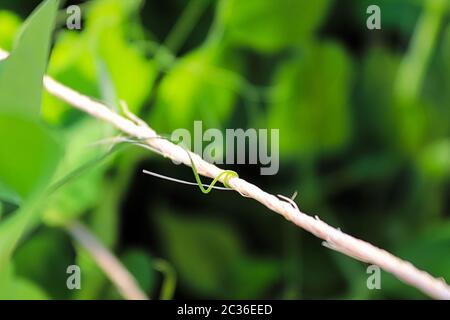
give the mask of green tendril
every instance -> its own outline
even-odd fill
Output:
[[[226,170],[222,172],[217,176],[214,179],[209,186],[205,189],[198,173],[196,167],[189,150],[184,146],[173,140],[167,135],[159,135],[158,138],[167,140],[183,148],[186,152],[190,160],[192,170],[196,181],[202,193],[207,194],[211,191],[217,182],[223,177],[223,185],[227,188],[232,189],[229,184],[229,180],[232,178],[240,178],[237,172],[230,170]]]
[[[202,192],[202,193],[206,194],[210,193],[213,188],[220,179],[223,178],[223,185],[227,188],[232,189],[229,184],[229,180],[232,178],[240,178],[237,172],[230,170],[225,170],[218,175],[214,179],[209,186],[205,189],[199,175],[195,164],[193,160],[189,150],[184,146],[179,144],[175,141],[171,140],[169,136],[165,135],[160,135],[155,139],[163,139],[178,145],[183,148],[186,152],[190,160],[192,170],[195,177],[196,182]],[[140,144],[138,143],[146,139],[131,139],[129,140],[138,145]],[[107,154],[102,157],[103,158],[107,157],[113,151],[111,150]],[[113,149],[115,149],[116,145],[114,145]]]
[[[204,194],[209,194],[212,189],[217,182],[218,181],[223,177],[223,185],[226,187],[232,189],[229,185],[229,180],[232,178],[237,178],[240,176],[234,171],[230,170],[226,170],[222,172],[217,176],[216,176],[207,189],[205,189],[198,173],[196,167],[190,154],[188,150],[186,150],[187,153],[189,157],[191,163],[191,167],[197,183],[200,189]]]

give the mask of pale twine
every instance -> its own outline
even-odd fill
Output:
[[[244,196],[251,198],[261,203],[271,210],[280,214],[288,220],[325,241],[326,246],[363,262],[379,266],[387,272],[391,273],[404,282],[418,289],[433,298],[450,300],[450,288],[442,278],[435,278],[426,272],[418,269],[409,262],[401,259],[369,243],[346,234],[322,221],[316,216],[315,218],[303,213],[294,205],[262,190],[258,187],[240,178],[230,178],[229,186]],[[75,107],[101,120],[111,124],[123,132],[138,139],[144,139],[147,146],[166,157],[189,166],[191,165],[189,157],[184,149],[164,139],[158,139],[157,133],[141,121],[132,121],[121,116],[102,104],[69,88],[49,77],[44,76],[44,85],[48,92]],[[205,161],[198,154],[190,153],[199,174],[212,178],[225,171]],[[0,59],[2,53],[0,49]]]

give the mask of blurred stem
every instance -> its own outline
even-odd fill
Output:
[[[176,273],[174,269],[170,263],[162,259],[156,259],[154,263],[154,268],[163,274],[164,278],[160,294],[160,300],[171,300],[174,295],[176,284],[177,279],[176,278]]]
[[[396,86],[396,95],[402,105],[408,105],[416,100],[417,96],[421,91],[429,61],[436,45],[438,33],[442,25],[445,12],[448,4],[448,0],[427,0],[425,6],[425,10],[421,16],[415,29],[409,50],[402,63],[399,70]]]
[[[284,295],[284,299],[300,299],[302,294],[303,281],[302,277],[303,271],[302,252],[301,250],[302,234],[290,226],[287,225],[283,227],[285,255],[286,253],[285,265],[286,283]],[[301,185],[298,196],[294,201],[299,200],[304,204],[312,206],[314,205],[316,198],[311,187],[316,185],[316,176],[315,161],[314,157],[303,157],[299,163],[299,167],[300,177],[295,177],[294,181],[301,181]]]
[[[167,36],[163,43],[159,44],[150,40],[143,41],[139,45],[152,54],[154,59],[158,64],[159,72],[166,72],[172,68],[176,61],[176,55],[197,23],[200,17],[206,8],[210,1],[211,0],[192,0],[194,1],[189,1],[184,11]]]
[[[120,218],[120,205],[134,175],[137,162],[143,158],[143,154],[132,151],[121,156],[116,166],[117,170],[116,176],[111,179],[106,179],[103,189],[103,201],[93,210],[89,220],[89,226],[99,237],[107,247],[112,248],[116,245],[117,238],[119,230]]]
[[[300,248],[301,242],[301,233],[298,233],[296,229],[287,224],[283,224],[284,245],[286,258],[285,259],[285,287],[283,297],[283,299],[301,299],[302,279],[302,273],[301,252]]]
[[[287,225],[284,230],[284,234],[286,258],[286,283],[285,298],[290,299],[299,299],[301,295],[303,283],[302,282],[302,275],[303,267],[301,245],[301,235],[294,229]],[[303,206],[307,207],[316,208],[322,206],[325,202],[322,198],[321,188],[318,184],[318,179],[316,167],[316,158],[313,156],[303,156],[299,162],[299,166],[300,177],[295,181],[302,181],[297,200],[301,202]]]
[[[143,291],[139,287],[138,283],[133,276],[113,254],[97,239],[95,235],[88,230],[84,225],[77,221],[76,221],[65,226],[69,234],[90,254],[97,264],[105,273],[116,287],[121,295],[125,298],[131,300],[146,300],[148,299]]]
[[[41,217],[45,197],[40,192],[25,203],[13,214],[4,219],[0,225],[0,274],[5,271],[5,269],[9,264],[13,252],[22,237],[25,234],[36,225],[37,225]]]
[[[193,0],[188,2],[187,6],[165,40],[164,45],[175,55],[182,46],[185,41],[187,37],[191,32],[209,3],[209,0]]]

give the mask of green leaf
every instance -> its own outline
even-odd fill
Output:
[[[182,284],[187,285],[198,293],[205,296],[212,295],[223,295],[230,280],[230,268],[239,257],[240,245],[236,239],[236,235],[225,225],[217,222],[172,215],[165,212],[160,212],[157,223],[161,241],[165,246],[171,262],[173,263]]]
[[[59,35],[52,52],[48,68],[48,74],[60,82],[69,85],[73,89],[86,95],[95,98],[100,98],[100,91],[96,84],[97,78],[95,61],[90,53],[92,50],[88,42],[82,34],[70,32],[63,32]],[[67,120],[68,116],[72,115],[74,110],[64,102],[45,91],[43,98],[42,111],[44,119],[53,124],[59,124]]]
[[[26,200],[18,211],[0,224],[0,272],[6,267],[13,250],[26,228],[36,223],[39,217],[39,196],[44,192],[53,174],[61,154],[60,146],[53,137],[39,122],[39,111],[41,102],[42,80],[45,70],[52,31],[57,9],[58,1],[54,0],[48,0],[41,5],[25,22],[16,40],[14,48],[10,56],[2,65],[0,76],[0,141],[0,180],[3,187],[20,196],[22,200]]]
[[[425,175],[435,181],[445,181],[450,175],[450,139],[443,139],[434,142],[422,150],[420,153],[418,161],[419,167]]]
[[[126,36],[133,32],[132,27],[142,29],[138,18],[139,10],[142,5],[143,0],[130,0],[126,1],[116,0],[104,0],[94,2],[87,14],[86,40],[95,44],[91,51],[94,55],[93,58],[100,58],[104,63],[113,83],[117,98],[126,101],[131,111],[137,114],[150,93],[151,88],[156,75],[156,68],[153,61],[146,59],[141,47],[130,41]],[[118,61],[123,61],[127,63],[118,63]]]
[[[102,86],[105,72],[110,76],[111,91],[115,91],[116,99],[125,100],[132,112],[138,113],[148,97],[156,75],[156,68],[154,62],[146,58],[142,48],[128,39],[126,31],[131,24],[140,27],[137,18],[140,1],[136,0],[131,1],[103,0],[90,3],[86,12],[86,27],[79,33],[64,31],[60,34],[53,51],[50,61],[48,73],[57,80],[86,95],[102,100],[112,107],[118,103],[114,100],[111,106],[111,98],[106,96],[102,92]],[[52,123],[59,124],[66,122],[75,118],[72,113],[72,109],[63,102],[49,94],[45,94],[43,108],[44,117]]]
[[[307,50],[299,57],[282,65],[276,75],[274,81],[275,90],[274,95],[274,101],[269,110],[269,127],[280,129],[280,135],[288,138],[280,140],[280,151],[289,154],[297,153],[310,155],[338,150],[344,146],[348,140],[351,133],[351,126],[349,110],[349,97],[351,81],[351,63],[344,50],[338,45],[331,43],[325,43],[320,45],[316,45]]]
[[[356,109],[357,125],[362,139],[369,139],[380,144],[392,144],[392,138],[395,134],[395,124],[393,108],[393,89],[397,75],[398,67],[400,63],[400,57],[385,49],[380,47],[372,47],[368,52],[364,58],[361,70],[362,76],[361,81],[356,84],[356,93],[358,108]]]
[[[61,154],[61,148],[54,137],[39,123],[33,120],[11,114],[5,114],[0,112],[0,136],[3,137],[0,141],[0,180],[4,187],[10,188],[10,192],[18,195],[22,199],[30,197],[32,193],[48,184],[53,174]]]
[[[275,260],[259,259],[243,257],[235,265],[234,278],[233,282],[235,286],[234,290],[229,295],[234,299],[258,299],[281,277],[280,268],[280,263]]]
[[[194,120],[201,119],[207,127],[222,127],[231,114],[242,80],[230,70],[235,63],[234,59],[228,54],[228,50],[220,45],[209,45],[196,50],[179,60],[163,80],[159,88],[155,107],[152,111],[150,122],[156,124],[156,129],[165,132],[181,127],[191,129]]]
[[[66,272],[67,267],[73,264],[74,260],[74,255],[70,239],[62,230],[47,228],[42,228],[27,241],[20,245],[17,249],[14,255],[14,262],[16,275],[30,280],[34,283],[46,289],[47,293],[53,298],[58,299],[64,299],[69,298],[70,292],[66,286],[66,282],[68,275]],[[38,258],[39,263],[35,263]]]
[[[4,272],[5,268],[7,268],[9,264],[11,255],[22,235],[29,227],[36,223],[39,213],[38,209],[40,204],[38,201],[29,201],[24,205],[11,216],[6,219],[4,219],[0,225],[0,273]]]
[[[107,247],[112,248],[116,245],[119,236],[121,204],[126,193],[134,176],[137,163],[142,159],[142,153],[138,152],[142,150],[127,149],[127,152],[120,154],[115,165],[116,175],[113,177],[107,177],[100,186],[102,194],[102,201],[98,202],[96,207],[89,216],[89,227]]]
[[[153,262],[150,256],[143,250],[134,249],[132,250],[128,250],[122,255],[121,259],[125,266],[128,270],[136,279],[140,287],[144,292],[148,293],[152,291],[155,287],[156,273],[153,266]]]
[[[11,50],[13,44],[14,36],[19,28],[21,23],[21,19],[12,12],[8,11],[0,11],[0,22],[1,20],[0,29],[0,48],[7,50]]]
[[[107,159],[101,162],[100,158],[107,152],[107,146],[92,146],[91,144],[103,139],[108,136],[108,132],[112,132],[108,126],[98,122],[98,120],[87,118],[75,125],[65,132],[66,136],[65,138],[67,151],[57,170],[54,181],[60,181],[82,166],[92,163],[91,167],[86,169],[86,171],[70,179],[63,186],[52,193],[48,200],[44,216],[44,221],[51,225],[59,225],[64,224],[73,219],[78,217],[97,204],[98,200],[102,193],[103,180],[103,176],[108,166]]]
[[[446,67],[447,75],[450,73],[450,58],[449,60],[450,54],[450,26],[448,26],[445,30],[444,34],[443,45],[442,57],[442,61]]]
[[[137,114],[148,97],[156,76],[156,67],[154,62],[146,60],[142,52],[128,43],[127,39],[122,35],[122,29],[118,28],[104,30],[99,40],[99,54],[104,62],[111,77],[116,93],[118,99],[126,101],[131,111]],[[118,63],[118,61],[126,61],[126,63]]]
[[[10,188],[3,184],[4,183],[0,181],[0,201],[6,201],[16,205],[19,205],[20,203],[20,196],[14,191]]]
[[[104,27],[108,25],[111,26],[120,24],[129,23],[129,18],[134,16],[138,11],[143,4],[143,0],[129,0],[125,1],[121,0],[99,0],[92,3],[87,12],[87,27],[95,29]]]
[[[159,212],[157,223],[161,241],[164,245],[170,261],[174,266],[179,277],[181,286],[187,286],[202,297],[214,296],[224,298],[229,297],[250,298],[256,298],[275,281],[280,273],[278,263],[270,260],[249,257],[244,254],[242,245],[233,229],[222,222],[204,218],[196,218],[192,216],[182,216],[170,214],[166,212]]]
[[[47,294],[43,289],[27,279],[15,278],[12,285],[11,284],[10,290],[7,296],[9,300],[47,300],[50,298]]]
[[[247,46],[258,50],[271,52],[285,48],[289,46],[301,44],[312,38],[314,31],[318,28],[326,14],[330,0],[305,1],[301,0],[248,0],[244,1],[236,0],[225,0],[220,3],[219,10],[220,18],[225,27],[225,33],[233,42]]]
[[[49,299],[48,295],[39,287],[35,284],[27,279],[16,276],[14,272],[14,266],[10,263],[5,269],[1,270],[0,275],[0,300],[42,300]]]
[[[47,183],[50,179],[60,155],[61,151],[56,141],[50,134],[38,121],[40,111],[42,86],[42,81],[46,67],[50,42],[58,4],[57,0],[48,0],[39,7],[24,23],[15,42],[15,46],[10,56],[3,64],[0,75],[0,134],[3,138],[0,142],[0,180],[3,186],[23,198],[29,196],[33,191]]]
[[[10,56],[6,61],[0,74],[0,112],[8,112],[21,113],[28,117],[38,118],[40,113],[42,85],[42,81],[46,68],[50,45],[51,35],[54,25],[58,4],[58,0],[47,0],[27,19],[21,28],[20,32]]]
[[[448,253],[450,246],[450,223],[442,223],[429,228],[426,232],[415,236],[416,237],[403,243],[393,252],[398,256],[409,261],[419,268],[426,271],[436,277],[442,277],[448,283],[450,280],[450,257]],[[388,297],[406,299],[417,299],[426,297],[420,291],[401,282],[389,274],[383,272],[382,283],[382,289]]]

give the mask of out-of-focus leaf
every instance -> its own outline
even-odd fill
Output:
[[[117,98],[126,101],[131,111],[137,113],[140,109],[149,95],[156,73],[156,68],[153,62],[146,60],[141,52],[126,41],[124,36],[120,36],[120,29],[115,30],[113,29],[104,31],[99,41],[100,47],[100,55],[106,65],[109,72],[116,91]],[[116,63],[119,61],[124,61],[124,63]]]
[[[14,48],[9,58],[2,65],[0,76],[0,136],[4,138],[0,142],[0,178],[2,185],[7,187],[22,198],[29,200],[18,211],[0,224],[0,272],[6,268],[10,255],[24,231],[39,219],[38,202],[31,199],[38,194],[44,192],[53,174],[61,154],[60,146],[53,137],[39,122],[41,99],[42,81],[47,61],[48,52],[58,4],[58,0],[47,0],[26,20],[15,43]]]
[[[129,1],[104,0],[91,3],[86,16],[86,26],[81,33],[74,33],[69,31],[63,32],[60,36],[54,48],[49,67],[49,74],[63,83],[68,84],[72,88],[89,96],[111,103],[109,98],[103,96],[101,91],[102,75],[105,71],[109,74],[117,98],[126,101],[131,111],[137,114],[149,95],[156,73],[156,69],[154,63],[146,58],[141,49],[127,39],[125,31],[125,27],[131,23],[130,19],[135,19],[141,1]],[[43,113],[46,119],[55,124],[66,121],[66,117],[70,118],[71,109],[64,103],[46,93],[44,97]]]
[[[40,202],[32,199],[25,203],[12,215],[2,221],[0,225],[0,275],[10,264],[11,255],[20,238],[27,228],[34,225],[38,220],[39,216]]]
[[[293,61],[289,61],[282,65],[275,77],[274,82],[275,88],[274,101],[269,110],[269,127],[280,129],[280,151],[289,154],[297,153],[312,155],[336,150],[342,147],[347,142],[351,132],[351,125],[349,111],[349,95],[351,80],[351,63],[344,50],[336,44],[327,43],[319,45],[315,45]]]
[[[359,157],[354,160],[349,162],[349,165],[336,173],[331,180],[331,189],[333,190],[345,188],[360,183],[368,183],[381,182],[390,177],[393,176],[400,166],[399,159],[393,155],[389,155],[385,153],[378,153],[376,154],[369,154]]]
[[[231,293],[230,291],[230,296],[234,299],[254,299],[263,296],[266,291],[280,278],[280,263],[274,260],[252,259],[253,258],[242,257],[236,264],[233,282],[237,285]]]
[[[342,274],[346,279],[348,287],[345,297],[345,299],[365,299],[369,297],[370,291],[367,287],[366,281],[368,276],[365,269],[365,265],[358,261],[341,254],[337,252],[330,252],[331,257],[334,261]]]
[[[450,137],[450,121],[447,120],[450,119],[450,109],[448,106],[448,101],[450,101],[450,24],[446,29],[442,47],[441,56],[437,65],[437,69],[439,69],[441,73],[442,77],[436,77],[435,83],[438,82],[441,84],[434,86],[438,88],[437,91],[432,92],[434,97],[438,98],[438,102],[436,104],[438,108],[436,108],[436,114],[431,123],[431,126],[434,127],[437,125],[442,128],[439,136]],[[445,68],[439,68],[441,63]]]
[[[55,299],[64,299],[69,297],[70,291],[67,289],[66,282],[68,275],[66,272],[67,267],[73,264],[74,258],[69,239],[60,230],[46,229],[42,229],[36,234],[22,245],[18,247],[14,256],[14,263],[17,276],[23,277],[32,281],[42,287]]]
[[[394,252],[398,256],[411,262],[420,269],[425,270],[436,277],[442,277],[448,283],[450,280],[450,256],[448,253],[450,246],[450,225],[447,223],[443,223],[438,226],[431,228],[416,238],[406,242],[399,246]],[[389,274],[383,272],[381,283],[382,289],[388,297],[405,299],[406,298],[414,299],[426,297],[415,288],[408,286]]]
[[[361,70],[361,80],[356,85],[356,95],[358,108],[355,109],[357,130],[360,132],[359,138],[364,141],[367,140],[371,141],[375,144],[391,144],[392,138],[395,134],[395,125],[393,109],[393,89],[400,61],[400,57],[381,47],[374,47],[369,50],[364,59]]]
[[[89,208],[94,207],[102,193],[101,189],[103,176],[108,165],[104,161],[100,161],[101,156],[106,153],[108,147],[94,146],[92,144],[110,135],[111,130],[94,119],[85,119],[66,132],[66,154],[58,168],[54,181],[59,181],[74,171],[88,163],[92,163],[92,167],[88,168],[78,176],[72,178],[49,197],[44,217],[45,222],[51,225],[55,225],[63,224],[70,220],[79,216]]]
[[[59,35],[56,43],[53,49],[48,68],[48,73],[57,80],[68,85],[73,89],[88,96],[96,98],[100,98],[100,92],[96,82],[97,78],[95,61],[92,57],[92,49],[89,41],[85,41],[85,36],[82,34],[68,32],[64,32]],[[43,116],[47,121],[54,124],[58,124],[64,120],[67,115],[74,112],[72,108],[66,105],[66,103],[46,92],[43,94],[43,104],[42,108]]]
[[[156,129],[166,133],[176,128],[184,128],[191,129],[194,120],[201,119],[206,127],[222,127],[232,111],[240,81],[237,76],[226,68],[234,64],[233,59],[227,56],[227,50],[219,45],[208,45],[190,53],[179,61],[164,78],[159,88],[156,104],[150,119],[150,123],[155,123]]]
[[[319,26],[326,14],[330,1],[326,0],[309,1],[295,0],[248,0],[244,1],[236,0],[225,0],[220,3],[219,10],[219,17],[224,25],[227,34],[231,40],[239,44],[245,45],[263,51],[272,51],[281,49],[291,45],[301,44],[312,38],[314,32]]]
[[[3,137],[0,141],[0,179],[5,187],[7,187],[14,193],[19,195],[22,199],[30,196],[32,192],[48,184],[53,174],[61,155],[61,148],[54,137],[40,124],[34,120],[10,114],[0,112],[0,136]]]
[[[419,158],[419,164],[420,168],[424,173],[427,177],[440,181],[444,180],[450,176],[450,139],[444,139],[433,143],[422,151]]]
[[[442,62],[444,63],[447,68],[447,70],[450,70],[450,58],[449,60],[450,54],[450,26],[448,26],[445,31],[445,34],[443,44],[443,51],[442,58],[443,56]]]
[[[49,297],[43,289],[35,284],[25,279],[15,278],[14,282],[11,286],[11,290],[8,299],[15,300],[48,300]]]
[[[223,224],[215,222],[187,217],[176,216],[165,212],[160,212],[158,219],[158,228],[162,242],[167,249],[167,253],[177,272],[179,274],[180,282],[183,283],[204,296],[212,295],[217,296],[223,296],[228,292],[231,279],[230,269],[233,265],[235,261],[239,260],[241,248],[233,231]]]
[[[48,295],[42,289],[32,282],[27,279],[19,277],[15,275],[14,268],[13,264],[8,264],[7,267],[2,269],[0,273],[0,300],[42,300],[49,299]]]
[[[398,145],[399,151],[409,154],[417,154],[426,142],[427,131],[434,129],[428,125],[430,125],[429,118],[429,112],[426,110],[433,106],[427,106],[421,103],[415,101],[410,104],[406,104],[400,103],[395,106],[395,117],[396,135],[395,139]]]
[[[11,50],[13,44],[14,36],[19,28],[21,23],[20,18],[12,12],[8,11],[0,11],[0,22],[1,20],[0,29],[0,48],[7,50]]]
[[[127,251],[122,255],[121,259],[125,266],[131,273],[136,279],[140,287],[144,292],[148,294],[152,291],[155,286],[155,281],[156,273],[153,266],[153,262],[151,258],[147,253],[142,250],[133,249]]]
[[[225,224],[213,220],[179,216],[163,212],[159,214],[157,224],[161,239],[167,250],[167,253],[179,276],[181,284],[187,286],[202,296],[233,297],[237,295],[242,298],[254,298],[261,294],[261,290],[268,288],[277,277],[277,266],[274,262],[247,257],[243,252],[242,245],[233,230]]]
[[[415,102],[411,105],[400,105],[394,95],[394,88],[400,62],[400,57],[384,49],[377,47],[373,47],[369,52],[365,58],[362,71],[362,77],[361,81],[357,86],[358,107],[356,110],[358,131],[362,132],[359,138],[362,141],[370,141],[376,145],[384,145],[395,148],[400,151],[412,150],[416,151],[423,141],[425,129],[427,125],[427,108],[423,104]]]
[[[2,299],[6,299],[6,296],[5,298],[7,292],[3,292],[8,290],[9,284],[13,276],[13,265],[10,263],[2,267],[2,271],[0,274],[0,300]]]
[[[42,85],[42,79],[46,68],[49,51],[51,36],[53,30],[58,4],[58,0],[48,0],[39,6],[35,11],[24,23],[15,42],[13,50],[3,66],[0,75],[0,112],[18,113],[23,114],[27,117],[33,117],[38,118],[40,113]]]
[[[7,201],[16,205],[19,205],[20,203],[20,196],[14,191],[10,188],[5,185],[0,181],[0,201]]]
[[[112,249],[118,240],[120,225],[120,205],[122,198],[122,191],[125,191],[128,184],[121,184],[122,181],[108,179],[104,179],[104,181],[96,186],[101,192],[102,201],[98,202],[96,207],[92,211],[89,217],[89,225],[93,232],[97,235],[104,245]]]
[[[59,159],[61,151],[56,141],[38,121],[41,103],[42,80],[46,67],[51,35],[53,28],[58,2],[54,0],[49,0],[42,4],[26,21],[22,27],[10,57],[4,63],[0,75],[0,134],[3,138],[0,142],[0,179],[4,187],[11,188],[10,192],[16,193],[22,197],[29,196],[32,191],[48,182]]]
[[[95,207],[89,217],[89,227],[108,248],[114,248],[118,240],[120,225],[120,218],[121,204],[130,184],[130,181],[134,175],[137,162],[142,159],[142,154],[133,152],[138,150],[129,149],[122,154],[115,165],[116,175],[113,177],[109,177],[103,181],[101,188],[103,201],[99,202],[96,208]]]
[[[143,4],[143,0],[129,0],[125,1],[121,0],[99,0],[92,3],[87,13],[87,27],[95,29],[96,28],[101,28],[107,25],[115,25],[129,22],[129,17],[137,13],[139,9]]]
[[[135,163],[139,158],[131,152],[123,155],[120,159],[120,163],[116,167],[117,172],[116,177],[105,179],[95,187],[101,189],[102,200],[92,211],[88,218],[89,227],[106,247],[113,249],[118,241],[120,206],[124,192],[128,186],[128,181],[131,177],[135,167]],[[77,247],[77,263],[83,271],[83,277],[82,282],[83,290],[76,292],[74,297],[80,299],[98,299],[99,297],[119,299],[120,297],[115,289],[110,290],[105,293],[104,289],[110,288],[109,281],[93,260],[91,256],[84,251],[84,249]]]

